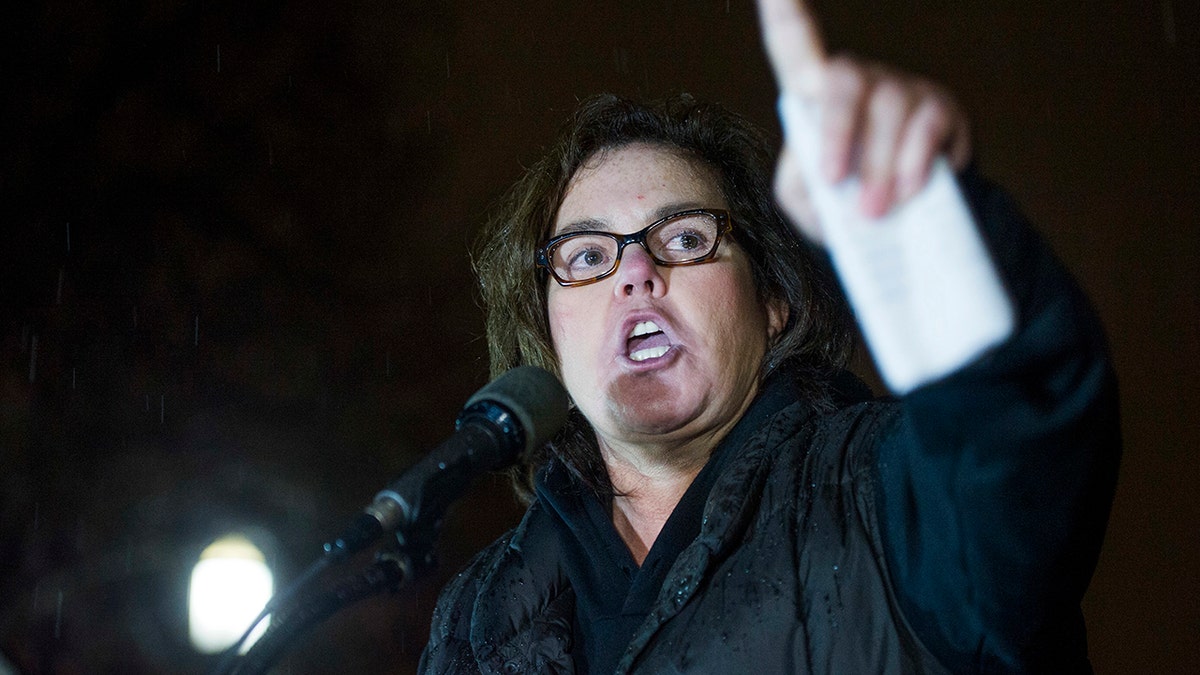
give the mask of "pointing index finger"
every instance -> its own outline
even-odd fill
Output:
[[[820,92],[822,85],[822,74],[826,56],[823,39],[813,15],[804,0],[758,0],[759,15],[765,46],[781,91],[795,92],[807,97],[816,97]]]

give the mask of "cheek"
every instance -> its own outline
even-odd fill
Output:
[[[765,310],[759,303],[751,281],[747,279],[741,279],[739,283],[722,285],[705,299],[709,311],[715,314],[715,328],[713,337],[724,347],[724,351],[733,355],[743,355],[752,360],[759,357],[767,342],[768,323]]]
[[[572,298],[568,301],[550,296],[546,306],[552,346],[557,357],[562,381],[572,399],[584,410],[593,410],[589,402],[598,390],[598,383],[595,378],[601,370],[594,362],[595,356],[594,336],[601,331],[591,323],[595,321],[595,311],[588,311],[588,304]]]
[[[561,345],[564,344],[563,336],[569,332],[570,314],[562,305],[563,303],[557,301],[552,293],[547,302],[547,317],[552,345],[556,353],[561,356]]]
[[[586,311],[586,305],[563,297],[557,293],[552,292],[548,298],[547,313],[551,339],[554,350],[559,359],[560,367],[564,374],[574,366],[578,365],[579,351],[586,341],[587,336],[594,333],[587,324],[590,313]]]

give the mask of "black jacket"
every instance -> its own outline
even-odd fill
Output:
[[[799,399],[772,413],[726,463],[707,498],[699,534],[679,555],[616,671],[647,673],[696,672],[733,673],[1090,672],[1079,604],[1097,558],[1111,500],[1120,448],[1115,385],[1098,324],[1080,294],[1002,194],[970,173],[962,184],[1018,310],[1018,330],[1008,341],[946,378],[920,387],[901,399],[855,403],[821,414]],[[443,590],[421,666],[421,673],[493,673],[574,672],[570,656],[575,595],[563,569],[560,539],[543,504],[535,501],[518,527],[484,550]]]

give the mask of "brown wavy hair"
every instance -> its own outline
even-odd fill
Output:
[[[635,143],[650,143],[679,151],[682,156],[695,158],[714,169],[735,223],[734,238],[749,256],[759,300],[782,298],[789,307],[788,324],[763,358],[760,378],[787,363],[809,401],[818,407],[828,405],[832,377],[848,362],[852,343],[847,310],[825,266],[817,263],[813,251],[800,241],[775,205],[769,176],[774,157],[763,133],[743,117],[685,94],[646,104],[604,94],[585,100],[569,119],[554,145],[498,201],[474,245],[473,260],[482,293],[492,377],[519,365],[532,364],[560,374],[546,319],[547,275],[535,267],[536,248],[551,234],[560,203],[575,172],[595,155]],[[532,499],[535,473],[555,456],[603,499],[612,496],[612,487],[592,429],[577,409],[573,409],[566,426],[549,445],[526,457],[511,472],[514,488],[523,501]]]

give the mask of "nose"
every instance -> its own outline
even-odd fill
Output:
[[[656,264],[642,244],[632,244],[626,246],[622,252],[620,263],[616,273],[614,292],[620,297],[630,297],[644,294],[654,297],[661,297],[667,291],[667,283],[661,272],[662,268]]]

